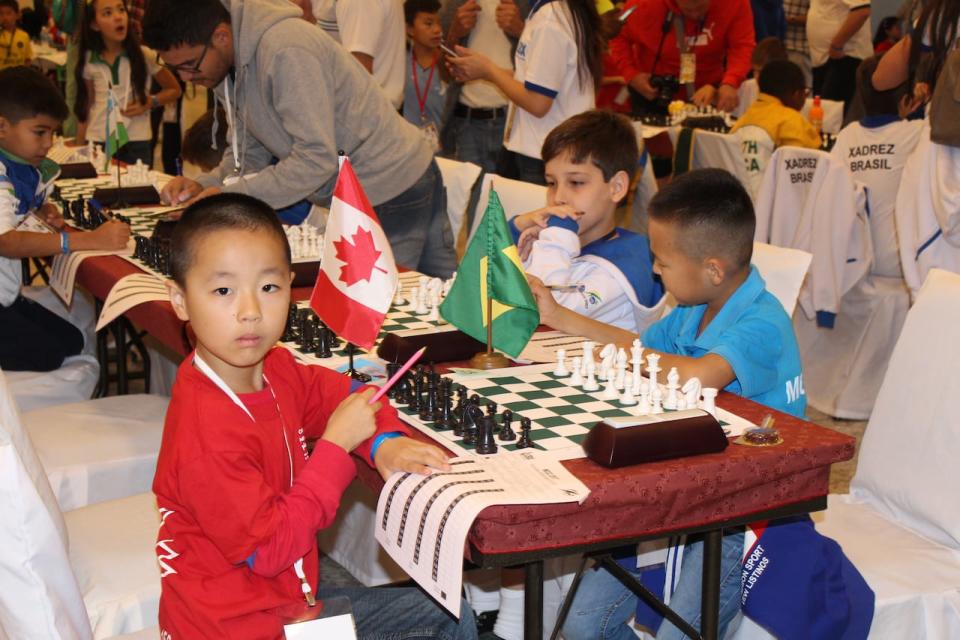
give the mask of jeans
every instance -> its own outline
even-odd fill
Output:
[[[419,271],[429,276],[447,278],[455,271],[457,264],[453,235],[446,208],[446,193],[436,161],[432,161],[422,177],[404,192],[386,202],[374,207],[386,235],[390,242],[395,261],[398,266]]]
[[[325,588],[321,586],[316,594],[321,601],[341,596],[349,599],[359,640],[411,640],[421,638],[434,638],[446,640],[471,640],[477,637],[476,624],[472,609],[461,599],[460,623],[417,588],[389,588],[333,587]]]
[[[563,633],[566,640],[632,640],[636,637],[628,622],[637,610],[638,598],[604,568],[585,571],[564,626]],[[683,554],[681,576],[668,606],[695,628],[700,629],[703,552],[702,537],[689,537]],[[723,637],[727,627],[740,609],[741,574],[744,533],[738,531],[723,536],[721,547],[721,572],[719,637]],[[686,637],[683,633],[665,619],[656,635],[657,640],[672,640]],[[634,576],[639,576],[640,571],[633,571]]]
[[[845,56],[838,59],[828,59],[824,65],[813,68],[813,93],[826,99],[844,102],[844,114],[849,109],[856,87],[856,75],[857,69],[862,60],[849,56]]]
[[[471,162],[481,167],[485,173],[492,173],[496,171],[498,155],[502,146],[503,136],[506,117],[483,120],[454,116],[450,125],[451,129],[451,154],[453,158],[459,161]]]
[[[544,162],[540,159],[531,157],[502,148],[497,162],[497,173],[502,177],[518,180],[546,186]]]
[[[11,371],[51,371],[60,367],[66,357],[79,354],[84,347],[84,337],[80,330],[72,324],[41,305],[20,295],[9,307],[0,307],[0,332],[4,336],[0,343],[0,369]]]

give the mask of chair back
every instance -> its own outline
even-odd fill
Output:
[[[960,551],[960,502],[950,495],[957,482],[956,464],[960,454],[960,428],[956,408],[960,392],[960,378],[957,374],[957,363],[960,359],[960,333],[956,329],[960,316],[960,275],[933,268],[929,273],[914,305],[910,310],[891,358],[860,448],[857,470],[851,484],[851,493],[859,501],[865,502],[892,520],[917,532],[931,540]]]
[[[0,372],[0,584],[0,630],[12,639],[92,639],[91,627],[81,593],[69,561],[67,531],[63,517],[29,437],[21,425],[19,415],[2,372]]]
[[[799,293],[813,257],[810,253],[800,250],[778,247],[764,243],[755,242],[753,248],[752,264],[756,267],[766,284],[767,290],[776,297],[783,306],[788,316],[792,316],[798,299]]]
[[[844,102],[824,99],[821,99],[821,106],[824,112],[824,119],[822,127],[822,132],[837,135],[843,127]],[[813,98],[808,98],[805,103],[804,107],[801,109],[801,113],[805,118],[809,118],[809,111],[813,104]]]
[[[505,215],[508,220],[520,214],[544,207],[546,203],[546,187],[522,181],[504,178],[497,175],[488,173],[483,176],[479,198],[476,207],[470,237],[474,234],[486,210],[490,191],[492,184],[495,189],[503,206]]]
[[[436,157],[436,161],[439,168],[446,193],[447,211],[454,238],[458,238],[462,227],[466,219],[467,210],[473,188],[482,171],[481,167],[469,162],[463,162],[440,157]]]
[[[774,141],[766,131],[761,127],[753,125],[747,125],[737,130],[733,135],[739,140],[746,179],[747,190],[755,201],[765,171],[773,154],[775,147]]]

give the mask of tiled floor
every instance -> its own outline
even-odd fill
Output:
[[[837,420],[812,408],[808,408],[808,419],[814,423],[854,437],[856,441],[856,454],[852,460],[834,465],[831,470],[830,487],[830,493],[848,493],[850,481],[856,470],[856,464],[864,431],[867,423],[866,421]]]

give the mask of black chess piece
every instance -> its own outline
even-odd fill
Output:
[[[517,438],[516,434],[512,429],[511,425],[513,418],[513,414],[511,410],[507,409],[502,413],[502,426],[498,437],[502,441],[511,441]]]
[[[452,421],[453,416],[452,401],[453,400],[451,396],[452,390],[451,386],[447,384],[443,384],[438,409],[438,416],[435,425],[442,430],[452,429],[454,425]]]
[[[134,258],[138,260],[144,261],[148,245],[148,238],[141,235],[135,235],[134,237],[135,245]]]
[[[422,421],[433,422],[437,409],[437,381],[433,374],[428,374],[426,384],[426,392],[419,410],[419,416]]]
[[[345,373],[352,379],[358,382],[365,383],[369,382],[373,378],[368,374],[360,371],[355,368],[354,361],[354,356],[359,352],[357,347],[353,343],[348,342],[345,347],[345,351],[348,356],[348,369]]]
[[[530,448],[534,446],[530,439],[531,421],[529,417],[520,417],[521,433],[520,438],[517,442],[516,447],[517,449]]]
[[[389,362],[386,365],[386,374],[387,380],[391,380],[395,374],[401,369],[401,363]],[[401,386],[401,380],[399,380],[386,392],[386,396],[390,399],[395,398]]]
[[[488,401],[486,405],[487,411],[487,415],[492,416],[496,416],[498,411],[498,407],[497,403],[492,401]]]
[[[294,326],[296,315],[296,304],[291,303],[288,310],[288,314],[286,319],[284,331],[280,339],[283,342],[289,342],[293,340],[294,332]]]
[[[319,329],[319,338],[317,341],[315,355],[319,358],[325,359],[332,357],[332,331],[324,325],[321,325]]]
[[[496,417],[491,415],[486,415],[483,418],[479,428],[476,449],[477,453],[483,455],[495,454],[498,449],[494,436],[494,431],[496,423]]]
[[[298,345],[301,351],[309,351],[313,346],[315,337],[314,334],[314,330],[317,324],[308,316],[303,318],[300,334],[298,337]]]
[[[470,403],[467,407],[464,412],[462,423],[462,437],[463,443],[468,445],[476,443],[478,434],[479,426],[484,417],[482,411],[478,405]]]
[[[424,369],[422,365],[418,365],[415,370],[413,376],[413,383],[412,385],[413,391],[409,399],[408,405],[411,410],[418,411],[422,402],[424,375]]]

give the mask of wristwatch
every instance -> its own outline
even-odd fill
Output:
[[[150,105],[151,109],[156,109],[160,107],[161,105],[159,100],[155,94],[150,96]]]

